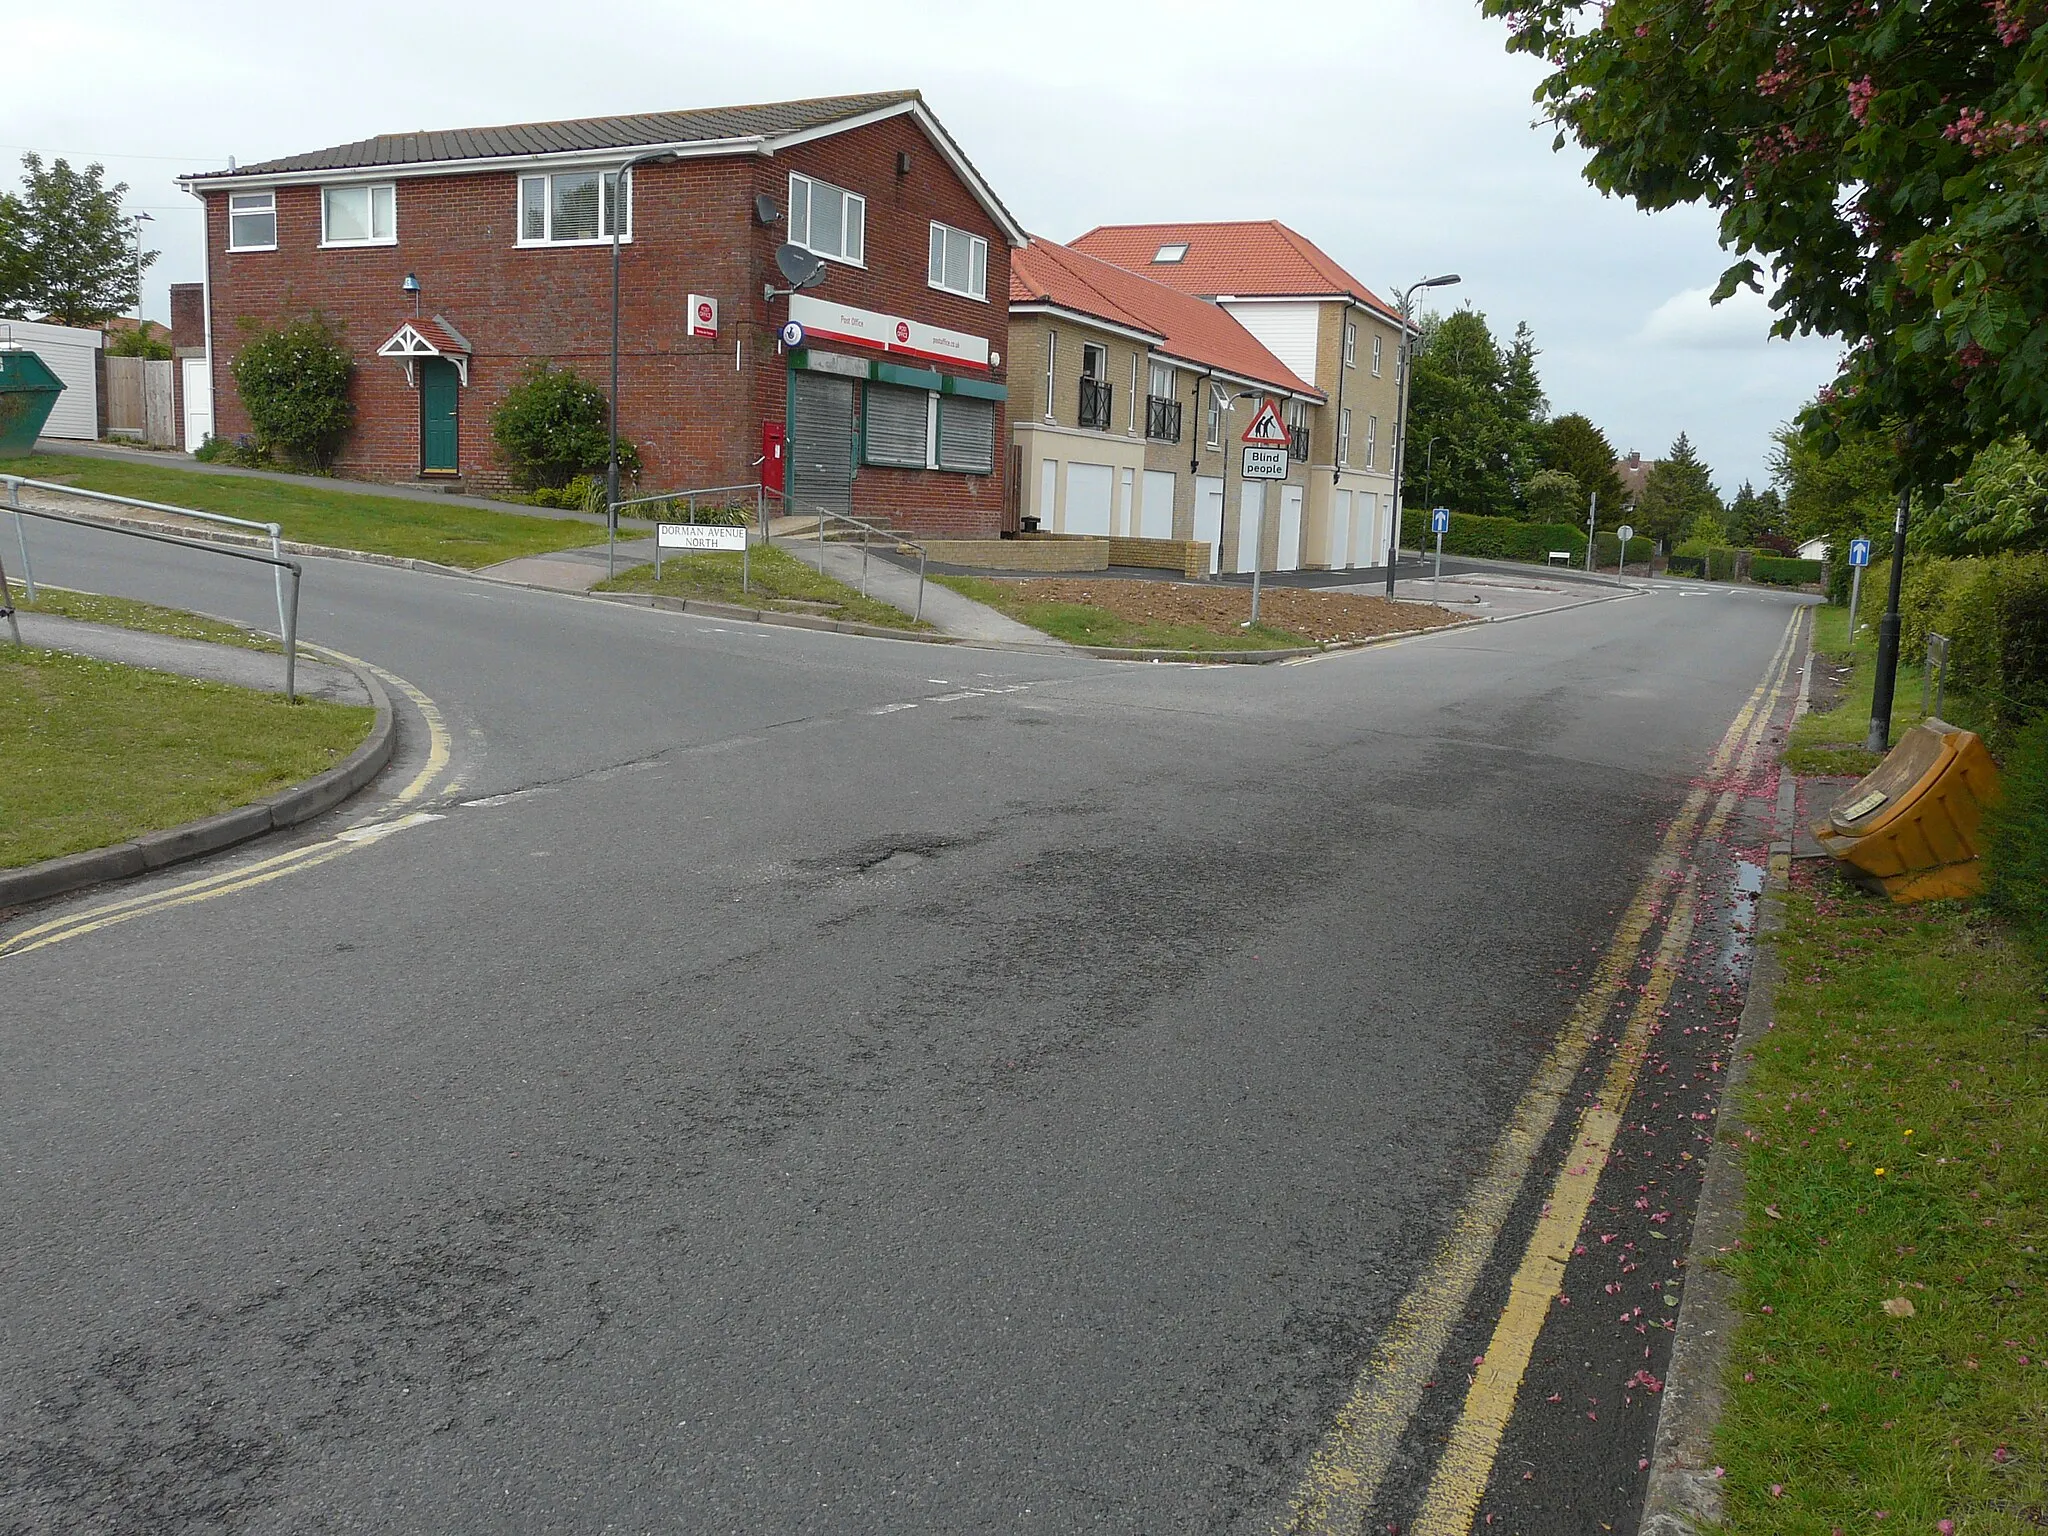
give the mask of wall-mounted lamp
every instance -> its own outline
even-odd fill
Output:
[[[411,297],[414,304],[416,319],[419,315],[422,287],[415,273],[408,272],[401,285],[402,291]]]

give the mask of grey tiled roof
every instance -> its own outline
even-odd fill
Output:
[[[774,103],[470,129],[392,134],[208,174],[254,176],[296,172],[396,167],[418,163],[628,148],[639,146],[797,133],[918,98],[911,90]]]

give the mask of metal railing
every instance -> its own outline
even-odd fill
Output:
[[[1307,462],[1310,451],[1310,437],[1309,428],[1305,425],[1292,425],[1288,428],[1290,457],[1297,462]]]
[[[783,499],[783,492],[765,487],[759,481],[732,485],[690,488],[625,499],[611,505],[608,516],[608,576],[615,575],[616,537],[619,512],[625,508],[660,503],[684,503],[687,523],[696,524],[696,502],[716,496],[752,495],[754,502],[754,526],[763,545],[768,543],[766,504],[769,498]],[[750,592],[750,542],[742,547],[742,591]],[[655,580],[661,580],[662,551],[657,527],[655,562]]]
[[[30,600],[34,601],[34,585],[20,519],[19,490],[24,486],[69,496],[160,512],[207,522],[257,530],[268,534],[272,560],[282,565],[281,528],[278,523],[255,521],[217,513],[157,503],[22,477],[0,475],[7,485],[10,510],[15,513],[15,527],[24,565],[24,578]],[[285,621],[285,598],[282,573],[280,569],[274,582],[281,631]]]
[[[1146,437],[1151,440],[1177,443],[1181,440],[1182,426],[1182,405],[1177,399],[1148,395],[1146,403]]]
[[[17,498],[11,507],[16,515],[16,530],[24,561],[24,584],[27,600],[36,601],[35,589],[28,562],[26,541],[20,517],[33,517],[90,530],[128,536],[222,557],[269,565],[274,568],[281,588],[285,572],[290,574],[289,592],[280,610],[285,662],[284,692],[288,701],[296,701],[296,668],[297,622],[302,571],[298,562],[275,556],[74,516],[44,509],[19,506]],[[15,644],[22,644],[11,592],[4,569],[0,567],[0,613],[7,617]],[[97,497],[104,500],[128,501],[118,497]],[[150,503],[131,502],[138,506],[156,506]],[[157,510],[184,510],[157,506]]]
[[[1079,381],[1078,425],[1083,428],[1105,431],[1109,429],[1112,412],[1112,387],[1109,383],[1083,375]]]
[[[1951,644],[1950,637],[1931,632],[1927,636],[1927,659],[1923,674],[1923,685],[1921,707],[1923,717],[1941,718]],[[1930,686],[1932,691],[1932,710],[1929,709]]]
[[[919,558],[917,595],[912,615],[914,622],[921,622],[929,554],[927,546],[892,530],[814,504],[791,514],[806,519],[817,518],[817,570],[825,575],[826,521],[847,526],[860,532],[862,543],[861,595],[867,596],[871,543],[876,534],[895,546],[917,550]]]

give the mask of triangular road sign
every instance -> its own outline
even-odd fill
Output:
[[[1289,432],[1282,418],[1278,402],[1269,397],[1263,399],[1241,439],[1246,446],[1288,446],[1291,440]]]

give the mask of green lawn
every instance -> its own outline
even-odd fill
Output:
[[[933,626],[918,622],[891,605],[862,596],[858,590],[821,573],[780,549],[755,547],[750,556],[751,590],[742,591],[742,555],[737,552],[711,552],[664,558],[660,583],[655,582],[653,564],[637,565],[594,587],[594,591],[638,592],[722,602],[759,609],[813,613],[824,617],[898,629],[929,631]]]
[[[1131,619],[1102,607],[1074,602],[1033,601],[1022,596],[1008,583],[972,577],[947,575],[931,578],[958,592],[1060,640],[1077,645],[1170,651],[1273,650],[1315,645],[1308,637],[1262,624],[1254,627],[1218,629],[1206,626]]]
[[[592,524],[246,477],[209,474],[173,465],[55,455],[6,460],[0,469],[10,474],[280,525],[286,539],[474,568],[521,556],[602,542],[604,530]]]
[[[37,601],[29,602],[19,586],[13,587],[17,607],[24,613],[38,613],[153,633],[276,652],[283,650],[279,641],[241,627],[180,610],[134,600],[66,590],[39,583]]]
[[[1782,760],[1790,771],[1801,775],[1850,774],[1861,776],[1875,767],[1880,758],[1862,749],[1868,731],[1875,677],[1876,625],[1882,611],[1882,595],[1874,608],[1868,590],[1859,612],[1859,633],[1852,647],[1845,608],[1833,606],[1816,607],[1813,643],[1817,681],[1825,668],[1848,661],[1854,669],[1841,704],[1826,713],[1809,712],[1794,725]],[[1891,740],[1920,723],[1923,668],[1919,658],[1901,658],[1893,702]],[[1970,706],[1951,690],[1943,703],[1948,720],[1967,727],[1972,724]]]
[[[334,766],[365,739],[375,719],[374,709],[315,701],[288,704],[282,696],[58,653],[0,647],[0,718],[6,721],[5,771],[0,773],[0,867],[17,867],[106,845],[248,803]]]
[[[1953,1530],[1973,1536],[2038,1533],[2048,1501],[2048,1018],[2042,978],[1987,920],[1954,902],[1907,909],[1855,892],[1828,870],[1788,897],[1775,1025],[1759,1043],[1747,1092],[1746,1230],[1741,1247],[1726,1260],[1741,1285],[1728,1410],[1718,1432],[1730,1532],[1782,1536]]]

